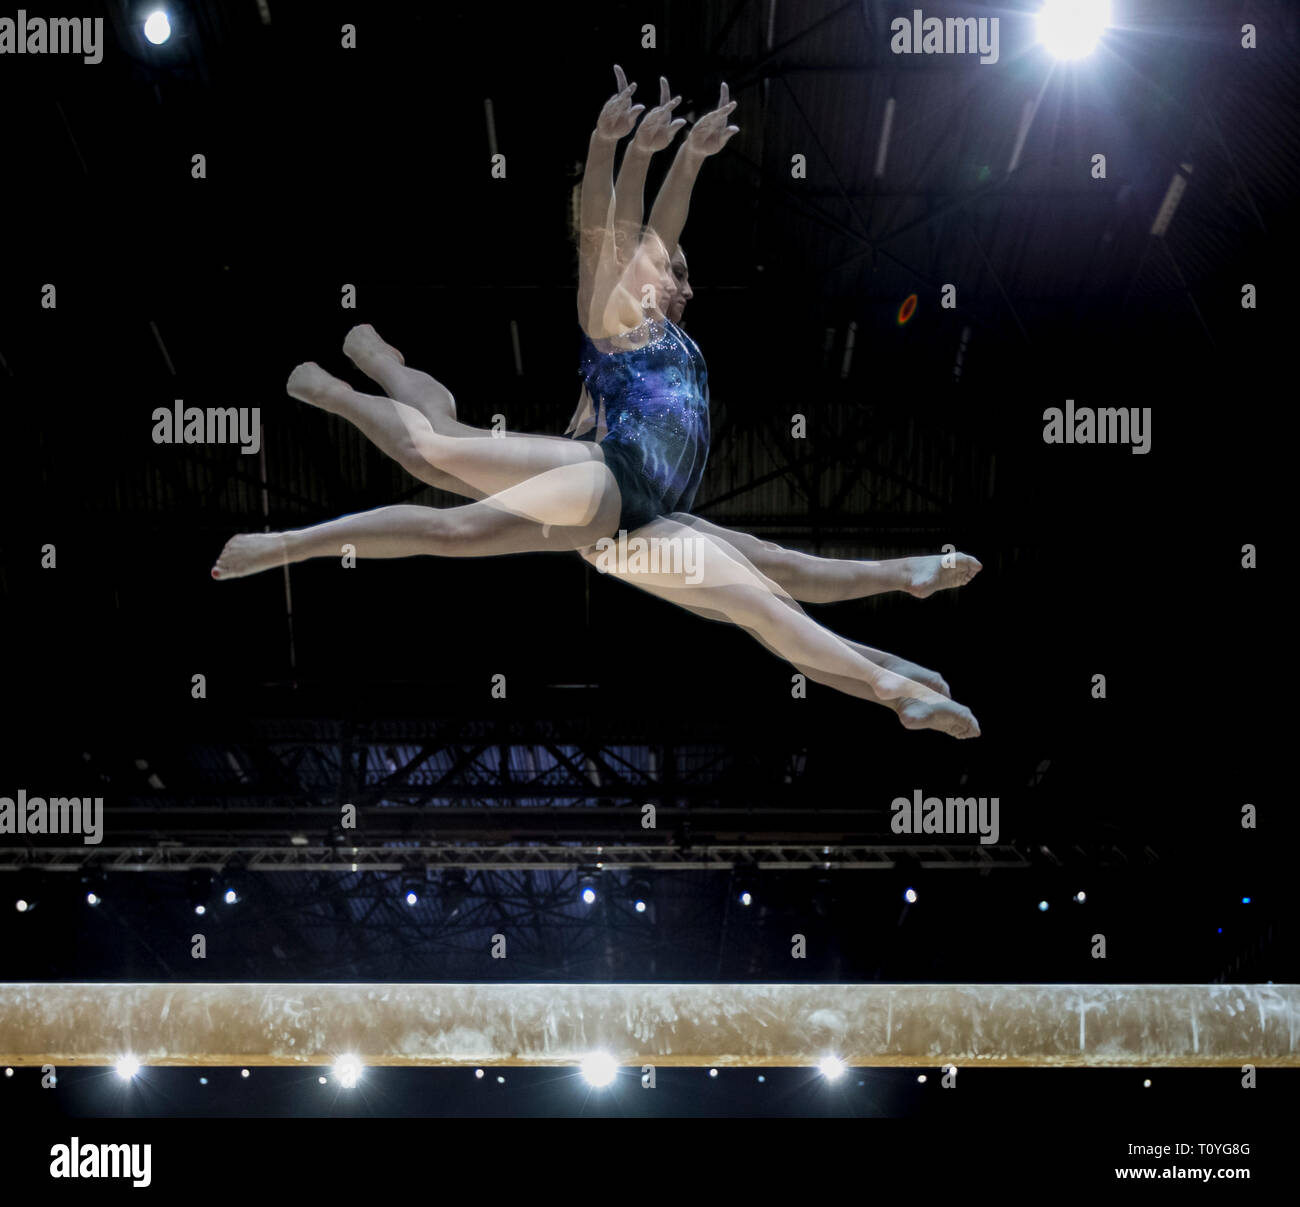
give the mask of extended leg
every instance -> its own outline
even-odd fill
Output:
[[[814,680],[856,696],[893,707],[908,728],[937,728],[958,737],[978,736],[978,724],[970,711],[921,683],[879,665],[844,640],[811,619],[777,584],[763,575],[740,553],[721,539],[662,517],[628,535],[627,549],[633,554],[623,561],[616,545],[606,540],[581,555],[603,572],[611,573],[659,597],[695,612],[738,624],[768,648]],[[639,561],[634,558],[639,549],[646,553]]]
[[[380,448],[420,479],[438,485],[428,471],[440,471],[484,494],[495,496],[545,471],[579,465],[603,467],[603,456],[596,444],[546,436],[519,436],[506,440],[483,430],[467,428],[456,435],[445,435],[436,430],[426,413],[401,401],[360,393],[311,362],[298,367],[288,381],[289,394],[347,418]],[[589,523],[595,513],[577,516],[565,510],[551,517],[529,516],[543,522],[577,527]]]
[[[930,555],[878,561],[823,558],[783,546],[682,513],[673,513],[673,520],[725,541],[749,559],[760,572],[777,582],[792,598],[809,603],[830,603],[901,590],[923,599],[938,590],[957,587],[969,582],[982,567],[976,559],[962,552],[950,555],[951,565],[945,565],[943,555]]]
[[[586,525],[541,524],[525,518],[520,512],[576,511],[586,507],[592,472],[585,466],[542,474],[494,498],[444,510],[413,505],[395,505],[346,516],[303,529],[277,533],[240,534],[228,541],[211,573],[220,580],[239,578],[271,568],[318,557],[342,557],[349,546],[358,558],[394,558],[424,555],[455,557],[481,557],[525,552],[566,551],[588,547],[615,527],[618,504],[617,489],[598,507],[595,519]],[[579,496],[576,503],[564,498],[569,493]]]
[[[388,396],[420,411],[435,431],[444,436],[481,437],[486,433],[458,420],[454,396],[447,388],[428,373],[408,367],[399,351],[382,339],[372,325],[362,323],[349,331],[343,345],[345,353],[361,371],[379,384]],[[430,470],[440,478],[439,486],[476,499],[486,498],[486,492],[439,469]],[[508,430],[497,433],[497,437],[516,439],[527,434]]]

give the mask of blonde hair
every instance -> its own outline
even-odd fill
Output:
[[[671,262],[666,243],[658,233],[648,224],[636,225],[629,223],[615,225],[614,234],[615,256],[620,267],[626,268],[642,248],[649,245],[652,249],[656,244],[662,251],[666,262]]]
[[[635,224],[628,222],[614,223],[613,236],[615,254],[619,267],[626,267],[645,242],[657,242],[664,252],[666,259],[671,263],[671,254],[664,239],[647,223]],[[576,211],[569,214],[569,241],[574,254],[575,268],[581,254],[584,238],[599,239],[598,230],[584,231],[579,228]]]

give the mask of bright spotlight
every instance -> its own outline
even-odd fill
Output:
[[[86,903],[91,906],[96,906],[101,902],[101,898],[97,896],[94,892],[88,892],[86,896]]]
[[[128,1081],[138,1074],[140,1067],[139,1063],[132,1056],[127,1056],[120,1059],[115,1066],[115,1072],[121,1080]]]
[[[232,887],[224,892],[223,899],[227,905],[238,902],[238,896],[236,892]]]
[[[903,896],[905,901],[910,904],[916,903],[918,899],[918,895],[915,889],[910,886],[904,890]]]
[[[156,45],[164,43],[171,35],[170,21],[166,12],[161,10],[151,13],[147,18],[144,25],[144,33],[149,42]]]
[[[581,1067],[583,1076],[592,1087],[602,1088],[610,1084],[614,1079],[617,1073],[617,1066],[611,1056],[603,1052],[598,1052],[590,1055],[584,1060]]]
[[[820,1061],[818,1067],[823,1076],[829,1081],[836,1081],[845,1073],[846,1067],[840,1059],[834,1056],[827,1056]]]
[[[742,905],[747,906],[751,905],[753,900],[751,892],[746,891],[742,891],[739,896],[739,900]]]
[[[1081,59],[1092,53],[1110,22],[1110,0],[1046,0],[1037,17],[1038,39],[1055,58],[1066,60]]]
[[[354,1088],[360,1078],[363,1067],[358,1057],[354,1055],[345,1055],[339,1059],[334,1068],[334,1074],[344,1088],[349,1089]]]
[[[647,907],[645,901],[641,899],[637,899],[634,905],[635,912],[644,913]]]
[[[202,904],[197,904],[194,909],[195,914],[201,916],[206,915],[206,907]]]
[[[405,895],[405,900],[408,906],[415,906],[418,901],[418,894],[412,890],[407,892]]]
[[[585,904],[590,905],[594,903],[596,899],[596,893],[594,888],[588,886],[583,888],[581,895],[582,900]]]
[[[1075,894],[1074,898],[1075,902],[1082,904],[1086,901],[1086,893],[1081,890]]]
[[[30,907],[28,901],[20,898],[16,901],[15,906],[16,910],[21,913],[27,912]]]
[[[1040,900],[1037,907],[1040,912],[1046,912],[1049,908],[1049,903],[1045,900]]]

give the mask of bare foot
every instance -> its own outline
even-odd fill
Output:
[[[982,568],[982,564],[972,556],[964,553],[956,553],[949,555],[927,555],[902,559],[905,585],[903,589],[918,598],[925,598],[937,591],[966,585]],[[954,563],[948,566],[943,565],[946,556]]]
[[[949,685],[938,673],[910,662],[898,656],[877,652],[870,655],[871,660],[878,665],[903,677],[923,685],[945,697],[951,697]]]
[[[227,542],[211,571],[212,578],[222,581],[246,576],[288,563],[284,534],[268,533],[237,534]]]
[[[346,355],[370,377],[369,367],[377,359],[394,359],[400,364],[405,365],[404,357],[398,350],[384,341],[371,324],[361,324],[352,328],[345,337],[343,348]]]
[[[350,389],[347,384],[324,370],[314,362],[305,362],[294,369],[286,384],[286,391],[291,397],[334,413],[339,413],[341,393]]]
[[[923,700],[912,698],[900,698],[894,702],[901,722],[907,729],[935,729],[960,739],[980,737],[980,728],[976,719],[969,709],[948,699]]]

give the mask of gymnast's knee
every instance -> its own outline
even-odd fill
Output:
[[[726,589],[723,610],[732,622],[750,628],[766,630],[779,623],[788,616],[788,606],[764,587],[744,585]]]
[[[434,444],[436,434],[422,434],[419,440],[409,434],[401,440],[393,454],[395,460],[410,474],[420,480],[426,481],[435,474],[441,474],[437,469],[437,450]]]

